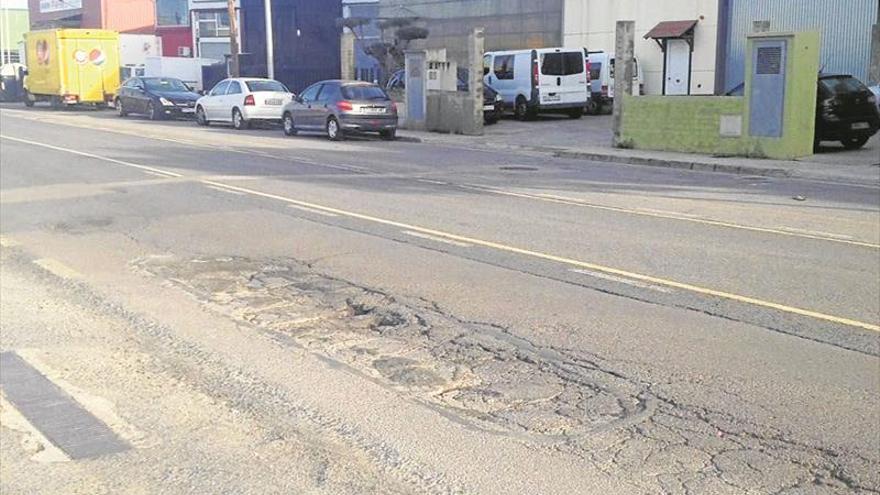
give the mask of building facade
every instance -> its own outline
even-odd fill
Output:
[[[365,53],[366,47],[381,40],[380,32],[376,24],[379,16],[379,0],[343,0],[343,18],[359,18],[372,20],[372,22],[358,29],[358,38],[355,42],[355,76],[358,80],[374,82],[382,80],[381,67],[377,60]]]
[[[156,34],[162,41],[162,56],[181,57],[191,57],[193,52],[193,39],[188,0],[156,0],[157,23]]]
[[[271,0],[271,24],[273,35],[272,44],[274,55],[272,62],[274,77],[297,93],[317,80],[340,78],[340,46],[341,28],[337,27],[337,20],[342,17],[342,0]],[[244,55],[241,61],[241,73],[252,76],[265,76],[269,73],[267,61],[267,32],[264,0],[241,0],[241,29]]]
[[[0,65],[10,63],[20,63],[20,58],[19,45],[23,40],[23,36],[30,28],[28,8],[28,4],[27,0],[0,0],[0,44]]]
[[[29,13],[31,29],[68,28],[85,28],[114,30],[121,33],[144,34],[155,34],[156,26],[156,5],[154,0],[29,0]]]
[[[230,21],[227,2],[223,0],[189,0],[189,5],[192,27],[192,43],[194,56],[222,61],[231,54],[230,41]],[[240,8],[240,3],[236,1],[237,22],[239,27],[238,36],[238,41],[240,48],[242,44],[242,20]]]
[[[467,38],[474,28],[485,28],[485,45],[487,50],[534,48],[550,46],[559,46],[562,42],[563,11],[566,0],[543,0],[537,1],[501,0],[380,0],[380,18],[403,17],[417,17],[430,33],[427,40],[415,43],[414,47],[433,49],[446,47],[448,56],[454,60],[467,60]]]

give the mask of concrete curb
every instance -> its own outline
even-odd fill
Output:
[[[791,171],[782,168],[762,167],[757,167],[738,165],[718,164],[705,162],[681,160],[673,160],[604,154],[600,153],[582,152],[562,150],[553,152],[553,156],[560,158],[577,159],[601,162],[661,167],[697,171],[772,177],[793,177]]]

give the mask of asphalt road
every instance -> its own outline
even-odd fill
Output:
[[[680,171],[563,160],[544,155],[362,139],[333,144],[313,135],[286,139],[273,129],[238,132],[223,127],[199,128],[190,123],[119,119],[105,113],[0,110],[0,233],[2,237],[2,352],[15,352],[83,404],[113,428],[133,448],[84,461],[45,463],[51,449],[4,400],[5,427],[0,433],[0,484],[4,493],[132,492],[321,493],[874,493],[880,492],[880,326],[880,190],[876,187]]]

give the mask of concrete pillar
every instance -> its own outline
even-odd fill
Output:
[[[341,35],[341,58],[340,77],[343,79],[356,79],[355,54],[355,35],[346,28]]]
[[[632,86],[634,63],[634,21],[617,21],[616,26],[615,55],[613,117],[613,146],[618,147],[623,144],[621,140],[624,95],[633,95],[633,84]]]
[[[466,117],[468,124],[464,127],[468,135],[483,135],[483,60],[485,49],[485,28],[475,28],[469,37],[468,48],[469,99],[469,104],[465,105]]]
[[[870,85],[876,84],[880,83],[880,23],[873,25],[872,34],[871,57],[868,80]]]

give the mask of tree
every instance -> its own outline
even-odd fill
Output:
[[[383,19],[377,19],[375,23],[380,32],[380,37],[378,41],[369,43],[364,41],[364,29],[374,23],[373,19],[358,17],[337,19],[337,25],[342,28],[346,28],[353,33],[364,53],[377,61],[382,69],[380,75],[382,86],[386,83],[389,77],[397,70],[404,67],[405,59],[405,52],[413,41],[427,38],[429,34],[428,29],[417,25],[421,19],[414,17],[399,17]]]

